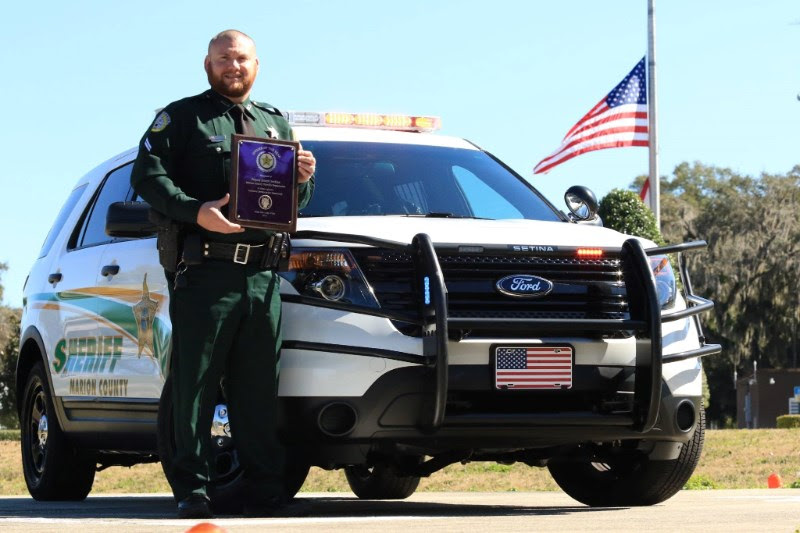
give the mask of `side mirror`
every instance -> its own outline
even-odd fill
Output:
[[[595,194],[587,187],[575,185],[569,188],[565,194],[564,199],[567,206],[574,219],[578,221],[593,221],[598,218],[597,214],[599,206]]]
[[[153,236],[156,232],[156,225],[150,220],[149,216],[150,206],[144,202],[135,202],[115,202],[110,205],[107,213],[105,230],[108,235],[114,237],[139,238]]]

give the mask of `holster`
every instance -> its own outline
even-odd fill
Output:
[[[183,238],[182,254],[181,258],[184,264],[187,266],[202,264],[205,260],[204,253],[204,238],[200,233],[194,232],[187,232]]]
[[[182,244],[184,229],[184,225],[151,208],[148,213],[148,217],[151,222],[157,226],[157,246],[160,263],[165,270],[169,272],[175,272],[182,255]]]
[[[263,270],[271,269],[275,269],[279,271],[284,271],[288,270],[290,251],[291,248],[289,234],[284,232],[279,232],[272,235],[267,243],[267,249],[262,259],[260,266]]]

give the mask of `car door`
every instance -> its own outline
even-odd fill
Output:
[[[129,398],[159,399],[168,366],[171,332],[168,309],[168,292],[163,269],[159,263],[155,236],[146,238],[128,239],[115,241],[106,247],[100,262],[100,273],[97,279],[98,290],[104,294],[115,320],[115,325],[125,331],[126,340],[121,347],[121,355],[116,369],[118,375],[124,376],[124,389]],[[111,380],[107,396],[122,392],[121,384]]]
[[[54,391],[57,396],[88,397],[102,396],[103,388],[109,384],[102,381],[120,372],[119,362],[125,345],[131,343],[128,332],[119,326],[116,310],[108,304],[108,297],[104,287],[98,287],[97,282],[101,269],[101,260],[106,249],[113,240],[105,232],[105,218],[108,207],[111,203],[128,199],[132,193],[129,182],[130,165],[125,165],[108,173],[82,215],[67,243],[67,249],[55,262],[50,277],[53,288],[51,305],[58,310],[60,336],[48,350],[52,358],[51,366]],[[116,381],[116,391],[124,390],[124,382]]]

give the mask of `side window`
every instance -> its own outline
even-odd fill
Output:
[[[473,216],[481,218],[501,219],[505,218],[512,219],[524,218],[523,214],[512,205],[496,191],[485,183],[469,170],[459,166],[453,166],[452,171],[470,207]]]
[[[39,255],[40,258],[46,256],[48,253],[65,222],[67,218],[71,213],[86,188],[85,184],[73,190],[62,207],[46,238]]]
[[[91,246],[108,242],[112,240],[105,232],[106,217],[109,206],[115,202],[128,200],[131,191],[130,180],[132,164],[128,164],[115,170],[109,174],[95,198],[84,219],[84,223],[76,242],[77,247]]]

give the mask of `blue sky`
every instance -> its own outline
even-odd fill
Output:
[[[430,114],[442,117],[443,133],[467,138],[503,159],[561,208],[564,189],[573,184],[588,185],[601,197],[614,187],[627,187],[636,175],[648,173],[647,149],[627,148],[595,152],[572,159],[545,175],[532,176],[532,166],[556,148],[566,131],[620,80],[646,52],[646,0],[494,1],[417,0],[391,1],[150,1],[123,2],[46,0],[5,5],[0,26],[0,94],[5,103],[0,138],[0,185],[5,207],[0,213],[0,259],[11,267],[2,277],[5,304],[20,306],[23,282],[58,209],[78,177],[112,156],[136,144],[159,106],[207,88],[202,63],[209,37],[223,29],[237,28],[251,35],[257,43],[262,68],[252,96],[283,109],[336,110]],[[796,0],[728,1],[658,0],[656,7],[660,172],[667,175],[681,161],[695,161],[727,167],[746,174],[784,173],[800,162],[798,126],[800,115],[800,5]]]

